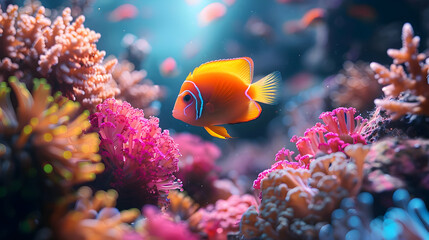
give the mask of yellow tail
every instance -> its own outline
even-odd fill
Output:
[[[277,100],[278,96],[278,92],[281,79],[281,75],[279,71],[275,71],[256,82],[252,84],[251,85],[250,89],[249,89],[252,94],[251,98],[255,101],[267,104],[274,104]]]

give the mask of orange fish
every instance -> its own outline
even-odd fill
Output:
[[[258,118],[261,112],[261,107],[258,102],[269,104],[273,104],[276,100],[278,87],[281,77],[280,72],[274,72],[268,75],[256,82],[252,84],[254,64],[252,58],[247,57],[218,60],[205,63],[195,69],[188,76],[182,85],[174,106],[172,113],[175,118],[195,126],[201,126],[205,128],[210,135],[220,138],[231,138],[224,127],[218,125],[246,122]]]

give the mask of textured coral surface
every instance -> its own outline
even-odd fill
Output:
[[[90,29],[84,27],[85,16],[80,16],[73,21],[70,8],[64,9],[63,14],[52,21],[45,16],[45,9],[41,7],[33,13],[21,12],[16,5],[9,5],[6,12],[0,12],[0,81],[4,81],[11,75],[17,76],[30,85],[33,78],[45,78],[55,91],[59,90],[70,99],[82,103],[87,109],[92,109],[103,100],[118,94],[119,90],[112,78],[111,72],[117,60],[112,60],[104,64],[102,62],[106,52],[97,50],[96,43],[101,36]]]

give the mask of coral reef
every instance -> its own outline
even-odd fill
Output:
[[[189,240],[195,240],[199,239],[197,235],[189,231],[189,230],[186,224],[182,222],[176,222],[172,221],[168,215],[161,212],[155,206],[147,205],[143,209],[143,214],[145,218],[140,220],[135,223],[138,235],[134,234],[126,237],[126,239],[166,239]]]
[[[315,238],[318,234],[320,227],[329,222],[331,212],[338,207],[342,199],[355,196],[359,192],[362,180],[364,160],[369,148],[361,144],[356,144],[345,147],[346,156],[342,151],[314,159],[310,164],[310,169],[299,169],[287,168],[273,171],[261,182],[261,203],[258,208],[250,207],[242,217],[240,229],[246,238],[283,239]],[[349,160],[347,155],[351,156]]]
[[[103,191],[98,191],[93,197],[92,190],[88,187],[81,187],[77,193],[78,200],[76,203],[75,209],[68,212],[61,220],[57,222],[56,231],[56,237],[59,239],[80,239],[84,240],[88,239],[101,240],[103,239],[114,240],[124,239],[127,234],[133,233],[133,228],[128,224],[136,219],[139,215],[139,210],[135,209],[125,210],[120,212],[118,209],[114,208],[118,194],[115,190]]]
[[[425,53],[419,53],[418,49],[420,38],[414,35],[413,30],[410,24],[406,23],[403,27],[402,32],[402,37],[403,45],[401,49],[388,49],[387,53],[394,61],[389,70],[378,63],[371,63],[371,67],[376,74],[375,76],[381,85],[388,85],[382,88],[385,95],[385,99],[376,99],[375,104],[387,110],[393,120],[397,120],[404,115],[408,114],[419,115],[429,115],[429,85],[427,81],[429,66],[428,62],[422,63],[426,58]],[[405,65],[409,73],[408,76],[401,64]]]
[[[62,16],[57,17],[53,22],[45,16],[45,9],[41,7],[32,15],[20,11],[16,5],[9,5],[6,12],[0,12],[0,81],[5,81],[10,76],[16,76],[30,86],[33,78],[45,78],[55,91],[60,91],[69,99],[80,102],[85,108],[92,109],[105,99],[116,96],[120,92],[110,74],[117,60],[108,61],[103,66],[102,62],[105,55],[105,51],[100,51],[95,47],[100,35],[89,29],[84,27],[85,16],[80,16],[73,21],[69,8],[64,9]]]
[[[8,231],[20,232],[18,226],[27,224],[21,234],[31,234],[35,229],[48,224],[48,219],[54,210],[52,206],[57,201],[71,192],[74,185],[93,180],[96,174],[104,171],[104,166],[100,161],[100,157],[97,153],[99,141],[98,133],[82,134],[90,125],[87,111],[79,114],[79,104],[57,95],[51,97],[51,87],[43,80],[35,80],[33,94],[29,92],[24,84],[11,77],[8,83],[13,89],[16,102],[11,100],[10,89],[5,82],[0,83],[0,159],[2,166],[0,174],[0,186],[4,196],[0,199],[1,209],[7,219]],[[16,209],[23,209],[17,212]]]
[[[353,108],[338,108],[330,112],[322,113],[319,118],[323,120],[324,124],[318,123],[313,127],[306,130],[303,137],[294,136],[291,140],[291,142],[295,142],[299,153],[295,158],[296,162],[292,162],[292,155],[294,152],[283,148],[276,156],[276,163],[271,166],[271,168],[259,174],[253,185],[255,189],[259,189],[261,181],[271,172],[277,169],[290,168],[308,168],[312,160],[321,155],[323,155],[343,151],[348,145],[360,143],[365,144],[367,143],[361,134],[362,129],[367,120],[359,116],[354,117],[356,110]]]
[[[373,142],[385,137],[402,137],[419,138],[417,137],[429,138],[429,108],[428,99],[429,85],[427,81],[429,66],[425,53],[419,53],[418,49],[420,38],[414,35],[413,30],[410,24],[406,23],[403,27],[402,32],[402,48],[398,50],[396,49],[388,49],[387,54],[394,60],[389,69],[377,63],[371,63],[370,67],[374,70],[376,78],[380,84],[385,85],[382,89],[385,95],[385,99],[376,99],[374,104],[378,105],[363,132],[363,134],[369,142]],[[404,65],[407,71],[405,71]]]
[[[392,191],[408,186],[408,191],[417,196],[426,196],[429,192],[429,141],[424,139],[397,139],[387,138],[372,144],[371,149],[365,161],[365,176],[363,185],[363,189],[372,193],[378,193]]]
[[[176,191],[170,191],[168,196],[170,203],[168,210],[171,214],[175,221],[177,222],[181,220],[187,220],[199,209],[199,205],[196,203],[194,201],[191,197],[187,196],[184,192]]]
[[[243,214],[249,207],[257,205],[254,197],[250,195],[246,194],[241,196],[237,195],[233,195],[225,200],[220,199],[213,205],[208,205],[207,207],[199,209],[195,214],[193,214],[189,220],[191,227],[205,234],[209,240],[226,240],[228,235],[237,232],[239,229],[239,223]]]
[[[146,79],[147,72],[143,70],[138,71],[134,69],[134,65],[126,60],[120,60],[112,72],[112,76],[116,83],[120,91],[120,94],[116,95],[116,99],[125,101],[131,104],[133,107],[143,109],[147,116],[153,116],[158,115],[160,109],[158,105],[154,103],[164,96],[164,89],[158,85],[154,85],[150,80]]]
[[[393,201],[397,207],[390,208],[383,218],[379,218],[371,219],[371,211],[373,207],[373,197],[368,193],[362,193],[358,195],[357,199],[347,198],[342,201],[341,207],[332,213],[332,224],[324,226],[320,232],[319,238],[322,240],[333,239],[346,239],[350,238],[357,239],[425,239],[429,238],[428,220],[427,217],[428,211],[424,203],[421,199],[417,198],[410,200],[410,195],[405,189],[398,189],[393,196]]]
[[[334,107],[347,106],[353,107],[362,113],[373,109],[374,105],[373,101],[381,95],[382,91],[374,76],[374,73],[369,66],[369,64],[363,62],[353,63],[348,61],[343,64],[343,70],[338,74],[325,80],[325,86],[328,91],[326,97],[330,100],[330,104]]]
[[[179,149],[182,156],[179,157],[179,171],[175,174],[183,183],[183,187],[192,198],[201,205],[205,205],[209,202],[214,202],[218,198],[214,197],[216,193],[214,186],[214,182],[219,178],[219,167],[216,166],[216,160],[218,160],[221,154],[219,147],[212,143],[207,141],[204,141],[198,136],[187,133],[181,133],[173,136],[174,141],[178,144]]]
[[[120,102],[114,99],[107,99],[101,104],[97,106],[97,111],[90,116],[91,126],[90,131],[94,131],[100,134],[100,152],[102,159],[106,166],[106,172],[102,175],[110,181],[110,186],[116,189],[119,193],[118,205],[122,207],[140,207],[145,204],[153,204],[166,205],[168,192],[172,189],[179,189],[182,183],[176,179],[173,173],[178,171],[178,163],[179,151],[177,145],[169,134],[168,130],[162,131],[159,127],[159,119],[155,117],[145,119],[143,110],[133,108],[128,102]]]

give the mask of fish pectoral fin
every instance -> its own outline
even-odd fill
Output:
[[[231,137],[227,132],[227,131],[224,127],[218,126],[206,126],[204,127],[209,134],[214,137],[220,138],[222,139],[231,138]]]
[[[236,123],[247,122],[255,119],[259,117],[261,113],[261,106],[255,101],[251,100],[250,102],[249,100],[248,111],[236,121],[230,123]]]

